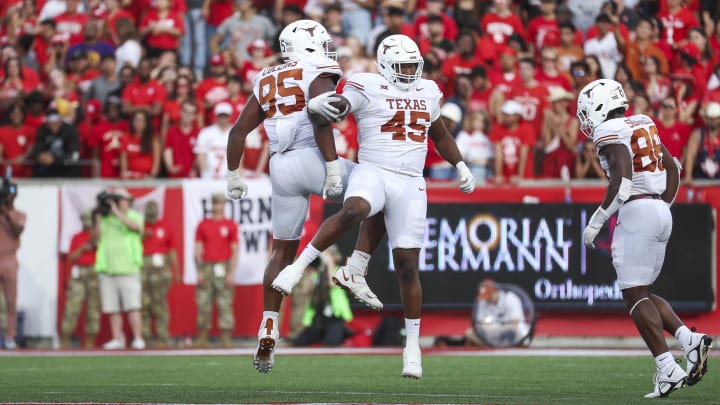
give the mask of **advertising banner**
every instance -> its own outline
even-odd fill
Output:
[[[239,243],[238,266],[235,272],[235,284],[240,285],[262,284],[263,275],[269,252],[269,243],[272,237],[271,218],[271,184],[268,176],[246,179],[249,191],[248,196],[239,201],[227,200],[225,210],[226,217],[233,219],[239,226]],[[194,258],[195,231],[201,220],[210,216],[211,208],[211,196],[215,193],[225,193],[226,182],[222,180],[191,179],[183,181],[184,233],[183,237],[184,249],[184,282],[188,284],[195,284],[197,280],[197,271]]]
[[[621,292],[617,285],[610,248],[616,217],[612,217],[598,237],[595,250],[587,249],[582,242],[582,232],[597,204],[429,204],[425,238],[419,261],[424,306],[430,308],[470,307],[481,279],[491,278],[499,282],[516,284],[529,294],[538,309],[624,310]],[[710,311],[714,305],[714,221],[711,207],[706,204],[677,204],[672,208],[674,224],[661,275],[654,285],[653,291],[664,297],[679,311]],[[368,270],[368,283],[388,307],[400,307],[400,298],[389,247],[384,243],[375,251]],[[346,256],[352,252],[357,233],[357,229],[345,234],[338,246]],[[339,205],[326,205],[326,216],[338,209]]]

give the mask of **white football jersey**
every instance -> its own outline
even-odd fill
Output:
[[[597,148],[601,166],[607,174],[609,167],[607,161],[599,151],[603,146],[611,144],[622,144],[626,146],[632,158],[633,173],[632,178],[632,194],[662,194],[666,187],[666,172],[662,164],[662,158],[661,143],[657,127],[650,117],[643,114],[639,114],[628,117],[612,119],[599,124],[593,131],[593,141]]]
[[[440,117],[440,104],[443,94],[434,81],[423,79],[418,80],[413,88],[407,91],[403,91],[392,85],[381,74],[367,73],[358,73],[351,76],[346,83],[343,93],[349,100],[358,126],[359,162],[371,164],[387,170],[412,176],[422,176],[428,147],[427,143],[428,131],[432,122]]]
[[[196,155],[205,154],[205,169],[199,176],[203,178],[224,179],[227,172],[226,158],[228,137],[229,137],[230,127],[223,131],[215,124],[213,124],[200,130],[193,151]]]
[[[306,105],[309,95],[310,84],[321,74],[330,74],[342,77],[342,71],[337,63],[329,58],[320,60],[311,60],[293,61],[265,68],[255,77],[254,82],[253,92],[265,113],[264,125],[269,141],[270,154],[278,152],[315,146],[313,127],[307,115]]]

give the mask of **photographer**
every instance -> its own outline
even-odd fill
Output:
[[[5,349],[15,349],[17,297],[17,274],[19,267],[17,253],[20,243],[20,236],[24,229],[26,218],[26,214],[14,208],[14,203],[17,193],[17,185],[4,178],[0,190],[0,287],[6,300],[7,322],[7,327],[5,331],[5,340],[4,345]]]
[[[112,339],[102,346],[107,350],[117,350],[126,348],[125,340],[122,330],[122,312],[127,312],[133,340],[130,346],[134,349],[145,349],[145,343],[142,338],[141,321],[141,270],[143,263],[143,246],[142,242],[143,224],[142,216],[131,208],[132,196],[124,188],[117,188],[109,192],[104,192],[98,195],[98,207],[95,213],[95,224],[98,241],[95,269],[99,274],[102,312],[110,315]]]

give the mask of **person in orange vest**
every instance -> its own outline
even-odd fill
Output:
[[[152,336],[152,322],[154,318],[157,340],[155,348],[167,348],[170,342],[169,323],[170,318],[167,297],[172,281],[179,282],[180,276],[175,248],[174,235],[173,229],[167,221],[159,217],[159,209],[157,201],[149,201],[145,207],[145,224],[143,236],[143,268],[141,276],[142,282],[142,332],[144,340],[149,341]]]

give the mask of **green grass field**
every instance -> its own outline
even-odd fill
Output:
[[[248,356],[130,356],[0,357],[0,402],[109,402],[236,403],[305,402],[405,403],[574,404],[630,404],[660,401],[664,404],[720,404],[720,359],[710,358],[708,374],[700,384],[674,392],[668,399],[652,400],[643,399],[644,394],[651,391],[653,363],[650,357],[575,357],[463,356],[427,355],[423,358],[424,377],[420,380],[401,379],[401,355],[278,356],[272,373],[264,376],[255,372]]]

